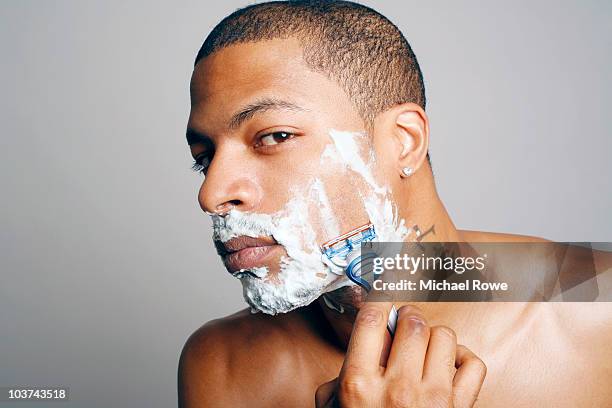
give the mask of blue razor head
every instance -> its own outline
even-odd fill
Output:
[[[330,260],[345,259],[349,253],[353,251],[363,243],[374,240],[376,236],[374,225],[369,223],[330,241],[322,245],[322,251]]]

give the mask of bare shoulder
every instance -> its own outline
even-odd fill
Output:
[[[612,399],[612,390],[608,386],[607,379],[612,378],[612,350],[609,346],[612,342],[612,303],[608,302],[554,302],[546,305],[553,311],[560,330],[558,334],[566,339],[571,355],[580,360],[578,364],[582,367],[589,367],[589,373],[584,374],[591,379],[590,386],[598,389],[598,394],[605,394]]]
[[[292,346],[295,332],[299,331],[298,314],[292,313],[276,316],[253,314],[246,310],[224,318],[208,322],[193,333],[185,343],[179,362],[178,383],[179,407],[242,406],[277,406],[282,405],[284,396],[278,390],[286,389],[299,369],[297,365],[299,360],[292,351],[296,348]]]
[[[609,322],[612,322],[612,302],[551,302],[548,305],[555,315],[558,323],[568,335],[574,336],[579,344],[596,344],[610,350],[610,357],[612,357],[612,348],[608,347],[612,340],[612,327]]]
[[[542,238],[532,236],[513,234],[491,232],[479,231],[460,230],[459,233],[463,241],[468,242],[549,242],[549,240]]]

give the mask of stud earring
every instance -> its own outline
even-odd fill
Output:
[[[408,177],[412,175],[413,173],[413,169],[410,167],[404,167],[402,170],[402,174],[406,177]]]

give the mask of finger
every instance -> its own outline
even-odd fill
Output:
[[[451,391],[453,380],[455,374],[456,342],[456,335],[453,330],[445,326],[435,326],[430,329],[430,337],[423,370],[423,381]]]
[[[380,302],[364,302],[356,317],[343,366],[341,372],[341,376],[351,369],[361,374],[379,373],[381,357],[387,333],[387,317],[392,304]]]
[[[337,385],[338,378],[336,378],[319,386],[316,391],[315,396],[315,403],[317,408],[325,407],[331,405],[332,398],[334,397],[334,393],[336,389]]]
[[[483,384],[487,369],[483,361],[479,358],[471,351],[466,347],[458,344],[456,352],[456,364],[457,370],[453,382],[453,401],[456,408],[472,407],[476,400]]]
[[[380,356],[379,365],[382,367],[386,367],[387,365],[392,343],[392,338],[388,330],[387,330],[385,334],[382,351],[381,352]]]
[[[419,308],[411,305],[401,307],[398,312],[398,316],[397,325],[391,348],[386,371],[389,375],[401,377],[403,379],[410,379],[421,382],[423,366],[429,338],[429,328],[426,321]]]
[[[379,363],[380,366],[384,368],[386,367],[391,348],[392,340],[392,336],[395,330],[397,318],[397,311],[391,302],[391,306],[387,320],[387,331],[386,331]],[[388,302],[392,301],[391,297],[384,295],[380,299],[389,298]]]

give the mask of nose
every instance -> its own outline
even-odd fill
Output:
[[[201,208],[208,213],[225,214],[234,208],[245,212],[254,210],[260,204],[263,194],[253,171],[249,167],[249,161],[238,157],[230,157],[230,155],[217,150],[207,172],[203,183],[199,191],[198,200]]]

